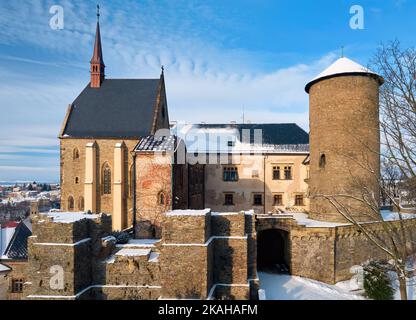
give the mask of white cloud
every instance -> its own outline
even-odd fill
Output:
[[[124,1],[115,8],[102,6],[101,21],[104,57],[108,77],[129,77],[142,78],[159,76],[161,63],[165,65],[165,70],[170,118],[174,120],[193,122],[218,122],[241,121],[243,107],[245,111],[245,118],[254,122],[296,122],[308,131],[308,95],[303,91],[306,83],[334,60],[335,55],[330,53],[314,62],[265,70],[263,60],[271,61],[273,54],[253,52],[238,48],[226,48],[221,42],[226,40],[226,36],[208,25],[196,24],[194,20],[182,18],[189,12],[220,26],[233,24],[205,6],[186,2],[166,1],[162,12],[159,3],[137,3],[133,1]],[[0,106],[6,106],[11,112],[4,113],[0,120],[0,152],[22,152],[27,147],[47,150],[60,144],[57,137],[68,104],[72,102],[88,81],[88,62],[91,54],[95,28],[94,5],[80,1],[59,1],[65,11],[65,29],[57,31],[49,29],[49,8],[54,2],[37,0],[32,2],[1,2],[0,7],[0,44],[11,45],[19,44],[42,51],[44,59],[32,56],[30,52],[0,54],[0,77],[9,80],[0,83]],[[13,168],[11,160],[4,156],[0,161],[0,181],[14,169],[20,175],[35,167],[22,164]],[[32,171],[47,176],[58,172],[59,160],[57,155],[52,152],[49,160],[53,168],[45,169],[35,156],[26,158],[28,163],[35,162],[40,170]],[[21,69],[10,68],[8,63],[19,63],[45,69],[34,74],[22,74]]]

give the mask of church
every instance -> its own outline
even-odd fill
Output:
[[[158,130],[166,129],[169,133],[169,117],[163,69],[159,78],[149,79],[106,79],[99,21],[97,20],[94,48],[90,64],[90,82],[68,108],[59,136],[60,141],[61,195],[61,208],[65,211],[107,212],[113,215],[113,230],[122,230],[135,224],[136,220],[145,221],[154,220],[155,212],[151,218],[145,214],[151,211],[163,212],[172,209],[188,207],[188,197],[184,198],[184,182],[172,189],[173,178],[181,183],[188,171],[181,165],[175,166],[156,164],[151,169],[150,164],[144,169],[147,151],[151,151],[149,142]],[[198,194],[191,199],[195,208],[202,207],[202,203],[198,203]],[[138,191],[137,208],[135,208],[136,186],[144,186]],[[160,235],[157,226],[151,230],[146,230],[151,234]],[[134,220],[137,210],[141,211],[141,216]],[[155,176],[161,178],[155,182]],[[139,171],[136,161],[141,166]],[[147,169],[148,176],[143,175]],[[173,196],[177,201],[172,201]]]

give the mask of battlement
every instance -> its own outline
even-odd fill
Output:
[[[203,210],[177,210],[165,213],[162,239],[133,239],[123,244],[117,244],[115,237],[111,236],[111,216],[103,214],[93,215],[82,213],[50,213],[46,215],[38,215],[33,218],[33,235],[29,241],[29,280],[24,293],[27,299],[197,299],[233,298],[242,299],[256,298],[257,289],[254,222],[252,212],[224,213],[212,213],[210,209]]]

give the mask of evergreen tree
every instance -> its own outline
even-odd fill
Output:
[[[366,296],[371,299],[378,300],[392,300],[394,297],[394,293],[395,291],[392,286],[391,280],[388,273],[389,269],[387,264],[376,261],[372,261],[364,266],[364,288]]]

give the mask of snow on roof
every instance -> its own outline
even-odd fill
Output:
[[[118,256],[145,256],[150,254],[151,250],[149,249],[122,249],[115,254]]]
[[[330,227],[328,228],[334,227],[350,225],[349,223],[339,223],[322,221],[314,220],[308,218],[307,214],[303,213],[298,213],[294,212],[296,213],[292,213],[293,218],[298,222],[298,224],[304,225],[306,227]]]
[[[389,210],[381,210],[381,214],[383,218],[384,221],[395,221],[400,220],[400,216],[398,212],[393,212]],[[416,218],[416,214],[412,214],[402,213],[401,215],[403,220],[408,219],[412,219]]]
[[[102,215],[100,214],[88,214],[84,212],[51,212],[44,214],[48,217],[52,218],[53,222],[62,223],[73,223],[80,220],[85,219],[94,219],[98,218]]]
[[[12,269],[7,266],[0,263],[0,272],[9,271]]]
[[[381,78],[379,75],[367,68],[345,57],[341,57],[332,64],[326,69],[308,83],[305,88],[306,92],[310,93],[309,92],[310,87],[316,82],[322,79],[337,75],[346,74],[371,74]]]
[[[166,213],[166,216],[170,217],[173,216],[204,216],[212,211],[210,210],[212,209],[205,209],[201,210],[174,210]]]
[[[342,226],[351,225],[348,223],[340,223],[321,221],[310,219],[309,219],[307,214],[299,212],[286,212],[283,214],[274,215],[273,217],[295,219],[299,225],[302,225],[306,227],[323,227],[332,228]],[[270,216],[264,215],[260,215],[256,217],[259,218],[270,218]]]
[[[211,215],[214,216],[222,216],[233,215],[237,215],[241,213],[239,212],[212,212]]]

